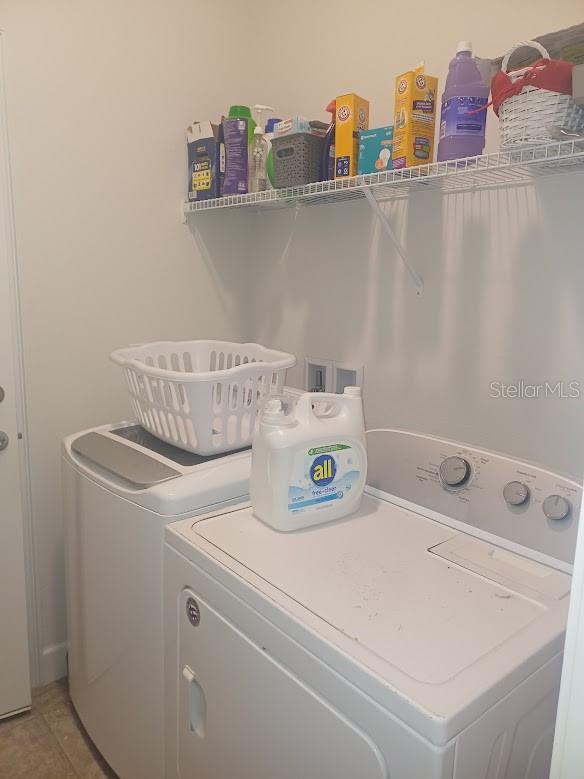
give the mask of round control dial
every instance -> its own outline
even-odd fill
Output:
[[[440,465],[439,474],[442,484],[448,487],[456,487],[463,486],[469,480],[471,473],[471,468],[469,462],[463,458],[458,456],[453,456],[445,459]]]
[[[519,481],[510,481],[505,486],[503,490],[503,496],[508,505],[519,506],[524,504],[529,499],[529,488],[523,483]]]
[[[566,518],[570,512],[571,507],[569,501],[561,495],[553,494],[546,497],[543,503],[543,511],[546,517],[551,520],[562,520]]]

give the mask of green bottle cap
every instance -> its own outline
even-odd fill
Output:
[[[249,107],[244,105],[232,105],[229,109],[228,118],[251,118],[252,115]]]

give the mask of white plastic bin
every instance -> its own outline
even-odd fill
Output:
[[[287,368],[292,367],[296,361],[293,355],[269,349],[258,344],[200,340],[179,342],[156,342],[116,350],[111,355],[112,360],[124,369],[134,410],[141,425],[157,437],[178,447],[205,456],[235,450],[250,445],[260,401],[267,393],[282,393]]]

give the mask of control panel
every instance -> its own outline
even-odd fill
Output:
[[[495,453],[435,437],[395,430],[375,430],[367,433],[368,449],[368,482],[371,486],[445,516],[569,564],[573,563],[582,491],[582,484],[538,466]]]

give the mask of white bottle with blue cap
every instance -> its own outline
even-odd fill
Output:
[[[271,397],[265,403],[253,439],[250,492],[254,515],[277,530],[287,532],[339,519],[358,510],[366,481],[367,461],[362,397],[360,387],[346,387],[343,394],[321,393],[303,393],[293,409],[290,398]]]

